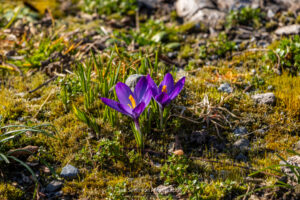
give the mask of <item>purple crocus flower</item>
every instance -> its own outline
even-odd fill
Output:
[[[142,77],[138,82],[133,93],[131,90],[127,85],[121,82],[117,83],[115,88],[117,96],[119,100],[119,102],[106,98],[101,98],[102,102],[121,113],[126,115],[132,118],[135,124],[136,130],[137,130],[139,135],[138,134],[138,139],[136,135],[136,139],[141,143],[138,143],[142,149],[143,147],[143,136],[140,129],[139,122],[139,117],[148,105],[152,97],[152,91],[148,86],[148,82],[146,77]]]
[[[183,88],[183,87],[185,83],[185,77],[181,78],[176,84],[174,84],[174,80],[172,75],[169,73],[167,73],[164,78],[163,80],[158,87],[150,76],[149,74],[147,77],[148,82],[149,86],[147,87],[151,88],[153,97],[158,104],[159,105],[160,117],[160,125],[162,129],[163,127],[163,115],[164,109],[172,100],[176,98]]]
[[[152,91],[152,94],[155,100],[159,105],[161,109],[165,109],[163,108],[168,105],[172,100],[176,98],[183,88],[185,81],[185,77],[181,78],[176,84],[174,84],[174,80],[172,75],[169,73],[167,73],[164,78],[163,80],[158,87],[150,76],[150,75],[147,76],[148,84]]]
[[[130,117],[134,120],[137,120],[149,103],[151,99],[152,95],[152,91],[148,88],[148,83],[146,77],[142,77],[138,82],[133,93],[131,90],[127,85],[121,82],[117,83],[115,87],[116,93],[119,100],[119,102],[106,98],[101,98],[101,99],[105,104],[121,113],[126,115]]]

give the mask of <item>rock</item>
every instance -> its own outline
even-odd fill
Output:
[[[275,32],[276,35],[295,35],[300,33],[300,25],[296,24],[292,24],[294,25],[290,25],[278,28]]]
[[[241,126],[242,127],[237,127],[234,131],[235,136],[240,136],[248,133],[247,129],[245,127]]]
[[[276,97],[275,97],[274,93],[270,93],[272,92],[268,93],[258,94],[252,96],[251,98],[257,103],[260,104],[274,105],[276,101]]]
[[[214,26],[218,25],[220,21],[225,19],[225,13],[218,10],[217,9],[213,2],[209,0],[188,0],[190,1],[182,0],[177,0],[177,1],[175,5],[177,13],[179,17],[183,17],[185,21],[192,22],[197,22],[195,23],[201,22],[205,24],[210,26]]]
[[[218,89],[218,91],[229,93],[232,93],[233,92],[233,88],[229,85],[231,84],[225,83],[223,85],[222,83]]]
[[[159,186],[153,189],[153,191],[154,193],[166,196],[166,195],[173,194],[176,192],[174,187],[171,185],[167,186],[163,185],[159,185]]]
[[[168,149],[168,153],[172,154],[175,150],[175,142],[171,142],[170,144],[169,142]]]
[[[296,150],[300,150],[300,141],[298,141],[294,146],[295,151]]]
[[[63,168],[60,174],[61,177],[68,179],[71,179],[69,180],[76,178],[78,175],[79,174],[79,170],[75,167],[71,165],[67,164],[69,165],[67,165],[64,167]]]
[[[144,75],[138,74],[134,74],[132,75],[131,75],[126,79],[125,84],[130,87],[133,92],[134,90],[134,89],[137,83]]]
[[[63,185],[64,184],[60,181],[54,180],[52,181],[48,184],[46,188],[46,192],[53,192],[59,190]]]
[[[59,199],[57,198],[63,196],[63,191],[60,190],[60,191],[55,192],[47,194],[47,199],[51,200],[50,199],[52,200],[53,199]]]
[[[207,142],[209,139],[209,135],[207,131],[203,130],[199,131],[196,131],[192,132],[191,136],[190,137],[190,142],[198,145],[203,145],[207,144]]]
[[[144,7],[148,9],[152,9],[151,10],[156,8],[159,0],[137,0],[139,7],[142,8]]]
[[[268,92],[269,91],[273,91],[274,90],[274,86],[270,85],[267,87]]]
[[[282,8],[287,9],[293,12],[297,11],[300,7],[300,0],[274,0],[274,3],[278,5],[279,4]]]
[[[236,2],[235,0],[225,0],[227,1],[221,0],[216,0],[217,7],[221,10],[227,12],[225,11],[233,10],[234,6]]]
[[[274,17],[275,15],[275,14],[272,9],[269,9],[267,12],[267,17],[270,19]]]
[[[288,184],[295,185],[297,185],[298,181],[297,177],[291,169],[291,168],[286,166],[282,166],[280,170],[288,176]],[[297,156],[292,156],[287,158],[287,160],[286,160],[289,165],[294,165],[292,166],[300,167],[300,156],[296,155]],[[283,161],[280,161],[281,166],[282,165],[286,165],[287,164]]]
[[[243,152],[248,151],[250,148],[250,143],[248,139],[240,139],[236,141],[233,145],[234,148],[239,150]]]
[[[243,153],[239,153],[238,156],[237,155],[235,159],[242,162],[247,162],[248,159],[247,156],[246,157]]]

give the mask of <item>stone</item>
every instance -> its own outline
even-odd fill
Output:
[[[67,164],[69,165],[67,165],[64,167],[63,168],[60,174],[61,177],[71,180],[75,178],[77,178],[78,174],[79,174],[79,170],[75,167],[71,165]]]
[[[300,141],[298,141],[294,146],[295,151],[296,150],[300,150]]]
[[[292,24],[294,25],[290,25],[282,27],[281,27],[275,30],[275,34],[280,36],[285,35],[293,35],[300,34],[300,25],[296,24]]]
[[[268,91],[273,91],[274,90],[274,86],[273,85],[269,85],[267,88]]]
[[[237,155],[235,159],[238,161],[245,162],[247,162],[248,159],[247,156],[246,157],[243,153],[239,153],[238,156]]]
[[[203,130],[199,131],[196,131],[192,132],[191,136],[190,137],[190,142],[198,145],[203,145],[207,144],[209,137],[209,135],[207,131]]]
[[[229,85],[231,84],[225,83],[223,85],[222,83],[218,89],[218,91],[222,92],[231,93],[233,92],[233,88]]]
[[[137,0],[137,2],[140,8],[143,7],[148,8],[146,9],[151,9],[151,10],[156,8],[159,0]]]
[[[274,0],[274,3],[278,5],[280,5],[281,8],[287,9],[293,12],[298,11],[296,10],[300,9],[300,0]]]
[[[58,190],[61,189],[62,185],[63,187],[63,183],[60,181],[54,180],[50,182],[47,186],[45,190],[47,191],[45,192],[53,192]]]
[[[275,14],[272,9],[269,9],[267,12],[267,17],[270,19],[274,17],[275,15]]]
[[[131,90],[134,91],[134,89],[137,83],[144,75],[138,74],[134,74],[132,75],[131,75],[126,79],[125,84],[130,87]]]
[[[247,129],[245,127],[241,126],[242,127],[237,127],[234,131],[235,136],[240,136],[248,133]]]
[[[185,21],[190,22],[197,22],[195,23],[201,22],[205,24],[205,25],[209,25],[210,27],[214,27],[218,25],[220,21],[224,20],[226,15],[224,12],[219,11],[213,2],[209,0],[188,0],[190,1],[182,0],[177,0],[175,4],[175,6],[177,13],[179,17],[183,17]]]
[[[167,186],[163,185],[159,185],[159,186],[153,189],[153,191],[154,193],[166,196],[166,195],[173,194],[176,192],[174,187],[171,185]]]
[[[274,93],[270,92],[271,93],[267,93],[257,94],[250,97],[255,101],[255,102],[259,104],[274,105],[276,101],[276,97],[275,97]]]
[[[62,196],[63,196],[63,191],[60,190],[60,191],[55,192],[47,194],[47,199],[50,199],[48,200],[53,199],[57,199]]]
[[[248,139],[243,139],[245,138],[241,139],[240,139],[236,141],[233,145],[234,148],[239,150],[243,152],[248,151],[250,148],[250,143]]]
[[[281,166],[281,171],[287,175],[288,179],[287,183],[295,186],[296,184],[297,186],[298,180],[296,174],[295,175],[293,171],[292,171],[290,167],[285,166]],[[286,162],[290,165],[297,166],[295,167],[300,167],[300,156],[296,155],[297,156],[292,156],[287,158]],[[278,164],[285,165],[287,164],[283,161],[279,161],[281,162]]]

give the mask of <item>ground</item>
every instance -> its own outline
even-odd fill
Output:
[[[36,1],[4,2],[0,8],[0,153],[0,199],[240,199],[298,199],[298,179],[293,180],[281,171],[280,162],[296,154],[299,149],[300,111],[300,37],[292,33],[286,36],[275,34],[276,28],[300,23],[298,12],[278,11],[271,19],[267,17],[267,9],[242,8],[226,13],[227,17],[212,31],[210,26],[202,22],[187,22],[177,15],[173,2],[161,1],[158,7],[135,1],[86,0],[44,3],[38,6]],[[120,82],[136,85],[138,75],[150,75],[158,85],[167,73],[171,73],[176,81],[185,76],[184,88],[165,110],[163,128],[160,124],[158,104],[153,100],[139,118],[144,138],[145,147],[141,149],[136,142],[131,118],[121,114],[105,105],[99,97],[104,97],[117,100],[115,85]],[[64,172],[68,164],[73,166],[73,176]],[[296,177],[298,168],[292,167],[295,171]]]

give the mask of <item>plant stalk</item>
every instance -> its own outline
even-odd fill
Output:
[[[144,138],[140,128],[139,119],[135,119],[137,120],[134,120],[135,128],[136,130],[135,137],[138,147],[140,150],[141,152],[144,148]]]
[[[159,107],[160,117],[160,127],[162,131],[163,129],[163,117],[164,109],[161,107]]]

